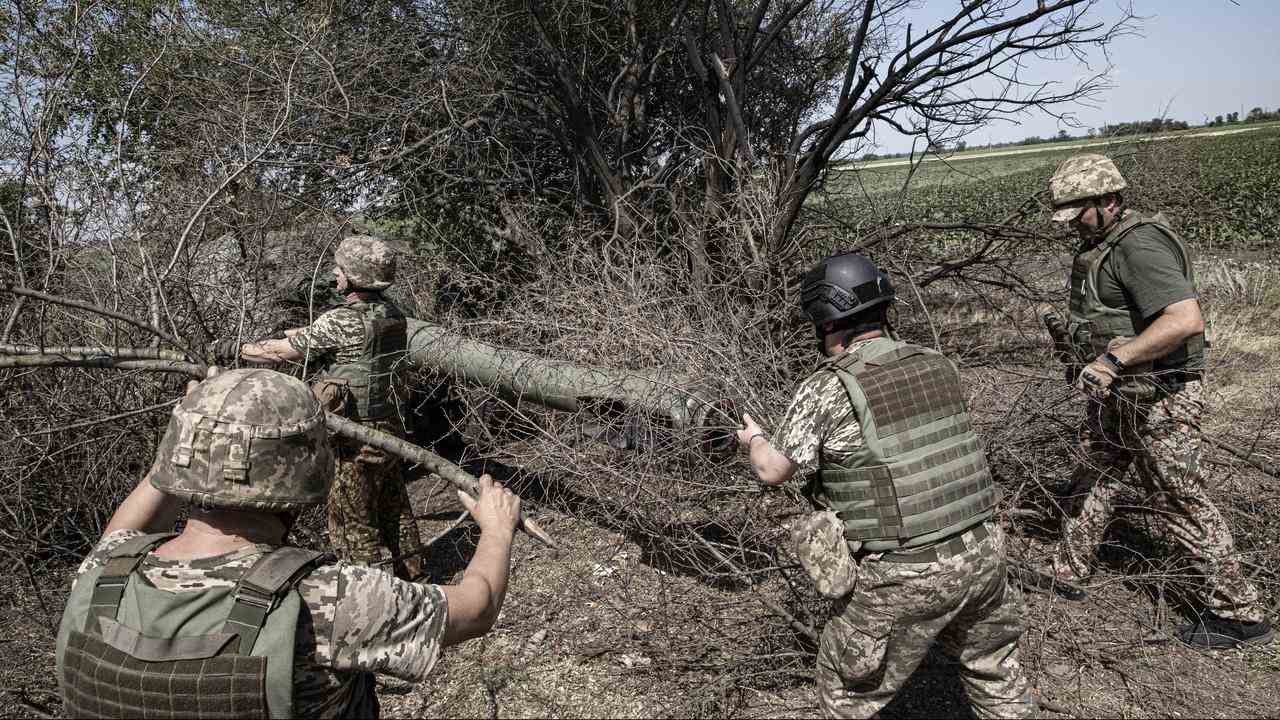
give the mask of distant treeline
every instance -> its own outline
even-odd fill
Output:
[[[1154,118],[1150,120],[1111,124],[1096,128],[1088,128],[1085,133],[1074,135],[1061,128],[1056,135],[1047,137],[1031,136],[1015,141],[970,146],[962,140],[950,145],[944,144],[931,144],[927,150],[932,153],[959,152],[967,150],[993,149],[1090,139],[1110,138],[1185,130],[1193,127],[1185,121],[1162,118]],[[1239,119],[1239,111],[1216,116],[1212,121],[1207,120],[1201,127],[1214,127],[1239,123],[1252,123],[1280,120],[1280,109],[1270,113],[1259,106],[1249,111],[1243,121]],[[911,156],[910,152],[892,153],[877,153],[869,152],[860,157],[861,161],[906,157]]]

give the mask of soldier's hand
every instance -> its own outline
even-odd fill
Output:
[[[1103,356],[1100,356],[1084,368],[1076,382],[1076,388],[1096,399],[1103,400],[1110,394],[1110,387],[1118,377],[1119,373],[1117,368]]]
[[[242,344],[238,341],[234,339],[219,339],[211,342],[206,345],[206,351],[215,363],[222,361],[233,361],[239,359]]]
[[[479,496],[475,499],[458,490],[459,500],[481,528],[482,533],[504,533],[512,536],[520,517],[520,497],[493,480],[488,474],[483,474],[479,479]]]
[[[763,437],[767,442],[768,436],[754,419],[748,414],[743,413],[742,420],[744,427],[736,431],[736,436],[738,443],[738,448],[750,454],[750,446],[753,440],[758,437]]]

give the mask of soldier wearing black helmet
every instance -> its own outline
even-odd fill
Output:
[[[1020,593],[1006,582],[1002,532],[992,516],[998,496],[979,441],[972,431],[960,377],[951,362],[937,352],[893,338],[886,314],[895,297],[889,277],[863,256],[850,253],[831,256],[805,275],[800,303],[813,324],[822,359],[816,371],[801,383],[776,433],[770,438],[748,414],[738,435],[761,482],[778,486],[800,472],[817,474],[809,488],[819,511],[791,530],[798,554],[820,593],[843,602],[843,610],[825,626],[820,640],[816,678],[822,712],[829,717],[870,717],[890,702],[936,641],[958,662],[974,711],[981,717],[1027,717],[1035,711],[1029,684],[1017,658],[1023,611]]]
[[[377,717],[374,672],[412,681],[423,681],[440,657],[441,647],[488,633],[503,603],[519,499],[483,475],[478,499],[460,498],[482,529],[475,555],[458,585],[443,586],[403,582],[389,573],[283,544],[297,513],[325,501],[334,468],[322,409],[303,381],[267,370],[232,370],[202,382],[176,406],[151,470],[113,515],[100,542],[81,565],[63,614],[56,646],[57,671],[67,717],[276,718],[301,717]],[[180,534],[171,533],[183,502],[191,511]]]

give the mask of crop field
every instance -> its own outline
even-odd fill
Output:
[[[1127,142],[1108,147],[1081,148],[1072,143],[1035,153],[923,163],[914,168],[902,165],[836,172],[829,176],[819,207],[860,227],[859,218],[885,222],[908,218],[950,219],[977,222],[998,222],[1045,185],[1054,168],[1065,158],[1082,151],[1109,153],[1131,181],[1130,200],[1133,205],[1161,210],[1171,217],[1202,252],[1274,251],[1280,232],[1280,125],[1270,124],[1245,132],[1204,137],[1178,137],[1158,142]]]

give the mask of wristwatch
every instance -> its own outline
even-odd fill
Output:
[[[1106,351],[1102,358],[1115,367],[1117,370],[1122,371],[1126,369],[1125,365],[1115,354],[1110,351]]]

